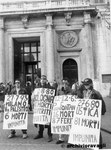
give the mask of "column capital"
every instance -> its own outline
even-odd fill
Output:
[[[2,17],[0,17],[0,29],[4,29],[4,18]]]
[[[88,12],[84,12],[84,24],[90,24],[92,22],[90,13]]]
[[[46,18],[46,28],[49,27],[53,26],[53,23],[52,14],[45,14]]]

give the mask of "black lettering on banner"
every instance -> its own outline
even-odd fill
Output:
[[[34,119],[35,120],[38,122],[48,122],[48,119],[46,115],[38,115],[40,116],[35,116]]]
[[[81,115],[85,115],[83,116],[87,115],[93,117],[99,117],[99,115],[98,108],[93,109],[93,108],[82,107],[78,106],[76,109],[76,114]]]
[[[8,128],[10,128],[8,129],[13,128],[17,126],[20,126],[25,124],[25,120],[19,120],[19,121],[8,123]]]
[[[97,142],[97,138],[96,135],[90,134],[80,135],[82,134],[73,134],[73,141],[83,142],[84,141],[86,143],[90,143],[88,142],[92,143],[96,143]]]
[[[65,125],[63,126],[54,126],[52,127],[54,132],[54,133],[63,132],[69,132],[71,127],[71,125]]]
[[[85,101],[84,99],[80,99],[78,105],[79,106],[84,106],[82,105],[86,102]]]
[[[9,113],[5,113],[5,118],[6,120],[9,119]]]
[[[82,118],[81,122],[81,126],[82,126],[95,129],[95,128],[98,129],[99,129],[99,121],[95,120],[88,119],[84,118],[85,119]]]
[[[11,119],[16,120],[26,119],[26,116],[27,114],[23,112],[19,112],[21,113],[12,113],[11,118]]]
[[[64,101],[68,101],[68,95],[66,95]]]
[[[80,118],[76,117],[74,120],[74,124],[76,125],[80,125]]]
[[[53,95],[54,95],[55,91],[56,90],[50,89],[50,94]]]
[[[7,95],[7,102],[11,100],[12,96],[13,95]]]
[[[72,94],[71,98],[71,102],[76,102],[76,94],[74,97]]]
[[[59,119],[61,124],[71,124],[72,123],[72,119],[74,118],[61,118]]]
[[[46,94],[49,94],[49,89],[46,89]]]
[[[52,103],[53,103],[54,99],[54,96],[49,96],[48,99],[49,102]]]

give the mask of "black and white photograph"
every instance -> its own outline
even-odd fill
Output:
[[[111,0],[0,0],[0,150],[100,150],[111,150]]]

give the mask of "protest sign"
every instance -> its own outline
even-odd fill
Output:
[[[28,95],[5,95],[4,108],[4,114],[3,129],[27,129],[28,113]]]
[[[55,91],[54,89],[42,88],[37,88],[36,90],[35,88],[34,97],[34,109],[33,120],[33,124],[41,124],[45,125],[50,123],[51,121],[51,114],[53,102],[54,101]]]
[[[69,137],[68,143],[79,145],[84,145],[89,146],[98,145],[99,143],[100,132],[101,116],[101,100],[87,99],[78,99],[78,104],[75,110],[75,112],[74,117],[72,121],[72,124]]]
[[[77,104],[76,104],[77,102],[75,96],[71,95],[62,95],[58,96],[55,96],[54,102],[54,106],[52,112],[51,127],[51,132],[55,134],[69,134],[69,133],[71,126],[72,120],[74,116],[74,114],[75,108]]]

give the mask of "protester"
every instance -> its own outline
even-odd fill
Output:
[[[75,79],[75,81],[72,85],[72,93],[73,95],[77,95],[78,90],[79,88],[79,84],[77,79]]]
[[[26,94],[27,94],[26,89],[21,87],[21,84],[19,80],[16,80],[15,83],[15,87],[12,89],[10,94],[14,94],[18,95],[21,94],[19,95]],[[28,137],[27,132],[27,130],[22,130],[23,135],[23,139],[26,139]],[[15,136],[15,132],[16,134],[15,130],[11,130],[11,134],[7,137],[10,138],[16,137]]]
[[[62,86],[60,90],[58,90],[58,95],[71,95],[72,92],[68,79],[63,79],[62,82]],[[66,135],[63,135],[59,134],[59,139],[56,143],[56,144],[60,144],[64,143],[64,140]],[[66,145],[69,146],[69,144]]]
[[[31,88],[31,83],[32,82],[28,81],[26,83],[26,90],[29,97],[29,101],[28,102],[29,106],[29,110],[32,111],[31,99],[32,89],[31,90],[32,86]]]
[[[55,89],[55,94],[56,96],[58,86],[57,82],[55,80],[52,82],[50,82],[50,87],[53,89]]]
[[[2,123],[3,119],[3,106],[5,95],[5,87],[4,83],[1,82],[0,85],[0,120]]]
[[[40,83],[37,88],[51,88],[49,82],[48,84],[47,77],[44,75],[42,75],[41,78]],[[39,130],[38,133],[34,138],[34,139],[38,139],[43,138],[43,133],[45,126],[40,124],[38,126],[39,126]],[[49,137],[48,142],[51,142],[53,140],[51,130],[51,125],[48,125],[46,126],[48,131],[47,130],[48,137],[48,139]],[[37,127],[37,123],[36,125],[35,123],[35,127]],[[33,95],[32,98],[33,100]],[[34,95],[34,92],[33,93]]]
[[[85,88],[83,88],[83,92],[81,89],[82,95],[81,93],[82,97],[82,98],[95,99],[101,100],[102,102],[102,110],[101,114],[104,115],[106,111],[106,106],[101,94],[93,88],[93,83],[92,79],[88,78],[86,78],[86,80],[85,78],[83,82],[82,82]],[[100,137],[99,148],[101,148],[101,150],[103,146],[101,145],[103,145],[102,140],[102,136],[100,132]],[[79,95],[78,96],[79,98]]]
[[[5,87],[5,94],[10,94],[11,91],[13,87],[13,85],[11,81],[7,83]]]

